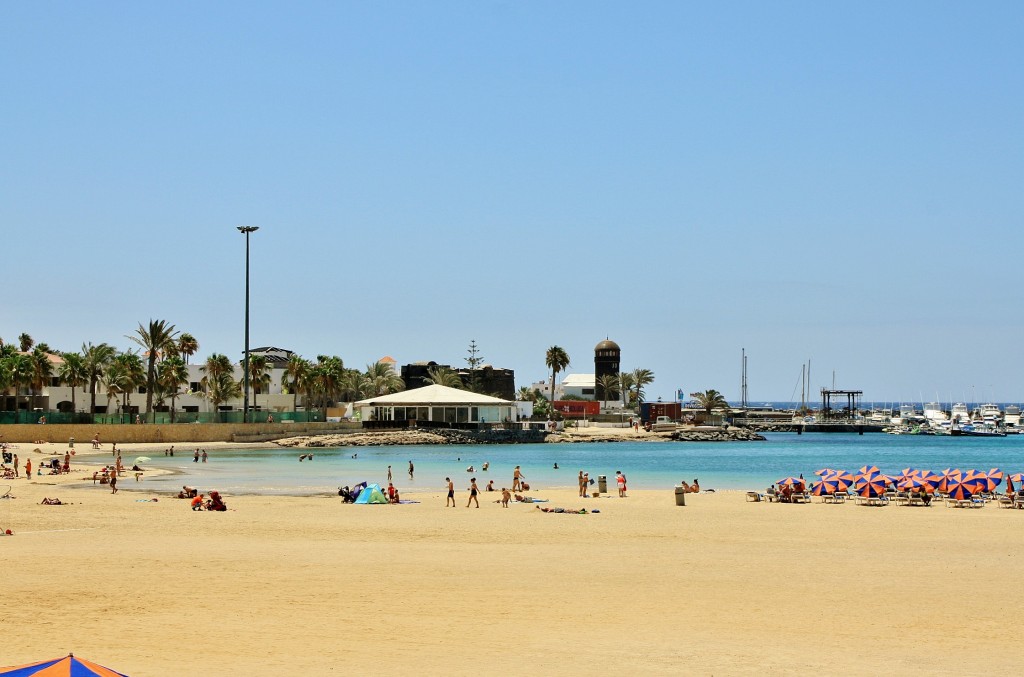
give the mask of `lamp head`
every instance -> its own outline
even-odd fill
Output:
[[[238,231],[246,234],[257,231],[260,228],[257,226],[237,226]]]

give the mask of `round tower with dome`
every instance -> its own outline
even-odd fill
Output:
[[[599,401],[612,400],[619,400],[619,392],[611,392],[606,395],[600,381],[603,376],[608,375],[617,376],[620,371],[620,359],[621,351],[619,345],[607,338],[595,345],[595,399]]]

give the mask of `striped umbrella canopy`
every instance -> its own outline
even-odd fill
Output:
[[[1019,473],[1014,473],[1007,476],[1009,480],[1018,483],[1024,482],[1024,473],[1018,472]]]
[[[912,475],[907,477],[906,477],[899,482],[897,486],[901,489],[911,491],[917,491],[922,489],[927,485],[918,477]]]
[[[886,489],[886,481],[883,475],[878,472],[873,474],[861,475],[856,481],[854,485],[856,493],[863,497],[874,498],[883,495]]]
[[[887,484],[892,485],[896,485],[905,478],[901,476],[882,474],[881,473],[881,477],[885,480]]]
[[[866,476],[880,473],[880,469],[876,466],[870,465],[865,465],[858,470],[858,473],[862,476]]]
[[[804,485],[804,480],[799,478],[791,476],[780,480],[776,483],[780,486],[787,486],[787,485],[795,487]]]
[[[839,491],[839,481],[831,477],[824,477],[814,484],[811,489],[811,493],[816,496],[831,495]]]
[[[830,479],[836,480],[838,483],[838,491],[844,491],[855,482],[856,476],[844,470],[835,470],[833,473],[827,476]]]
[[[969,478],[962,474],[954,477],[947,478],[947,491],[950,498],[957,500],[967,500],[979,491],[979,483],[975,480]]]
[[[91,676],[104,677],[126,677],[124,674],[83,659],[77,658],[70,654],[68,656],[24,665],[5,668],[0,668],[0,675],[11,677],[19,677],[36,675],[42,677],[57,677],[61,676],[74,677],[87,677]]]
[[[942,478],[937,489],[941,492],[947,492],[949,484],[953,479],[964,476],[964,473],[960,469],[946,468],[940,474]]]
[[[937,491],[944,478],[936,473],[925,472],[925,474],[919,475],[916,479],[922,482],[923,488],[929,493],[933,493]]]
[[[908,467],[901,470],[901,477],[906,478],[910,477],[914,475],[918,472],[915,468]]]
[[[1005,476],[1004,472],[997,468],[992,468],[985,474],[986,478],[986,490],[990,492],[994,492]]]
[[[987,491],[988,478],[986,473],[972,468],[964,473],[964,478],[968,481],[975,482],[977,486],[976,493],[984,491]]]
[[[836,470],[831,468],[826,467],[815,471],[815,475],[819,476],[819,477],[832,474],[836,472]]]
[[[958,468],[945,468],[940,474],[947,477],[960,474],[963,472]]]

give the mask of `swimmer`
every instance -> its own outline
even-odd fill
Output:
[[[556,461],[553,465],[553,469],[559,469],[559,467],[557,462]]]

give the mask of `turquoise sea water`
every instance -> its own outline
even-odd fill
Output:
[[[145,480],[146,490],[173,491],[185,483],[205,491],[216,489],[228,494],[312,495],[334,493],[339,485],[351,485],[362,481],[386,483],[387,466],[391,464],[395,484],[401,492],[441,490],[445,476],[451,476],[459,490],[466,489],[473,475],[482,487],[493,478],[496,488],[510,486],[514,465],[518,465],[533,488],[575,487],[578,471],[588,471],[592,479],[605,474],[613,491],[615,470],[624,471],[632,488],[668,488],[683,480],[699,478],[702,488],[731,489],[762,489],[783,477],[802,473],[809,478],[822,466],[854,470],[866,464],[877,465],[883,472],[895,473],[909,466],[939,471],[949,467],[987,469],[997,467],[1009,472],[1024,472],[1024,435],[990,438],[917,436],[769,433],[767,442],[692,443],[621,443],[373,447],[330,449],[254,449],[211,452],[209,463],[193,463],[190,454],[181,449],[176,457],[155,456],[143,466],[174,469],[179,474]],[[300,463],[297,457],[306,450],[314,452],[314,460]],[[415,478],[410,481],[407,471],[409,459],[415,464]],[[491,464],[488,473],[480,470],[485,460]],[[134,482],[123,482],[123,488],[135,489]],[[472,475],[465,471],[470,464],[476,468]],[[124,458],[130,467],[133,456]]]

